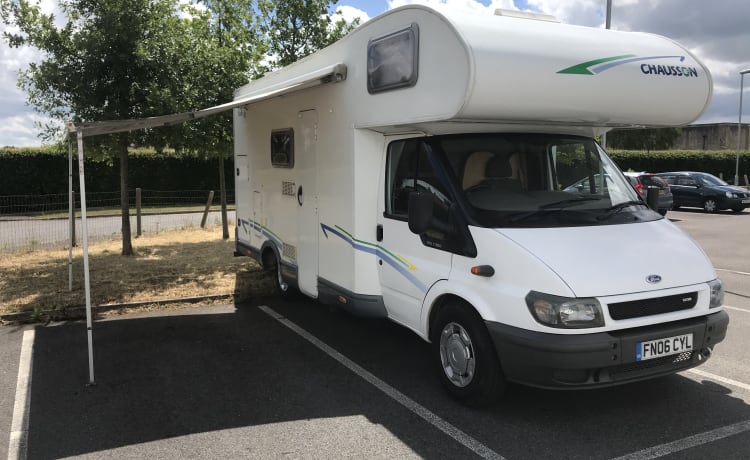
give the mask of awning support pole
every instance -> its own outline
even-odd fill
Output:
[[[69,188],[68,192],[69,198],[69,227],[68,250],[69,286],[69,292],[72,292],[73,267],[72,256],[72,249],[74,242],[73,240],[75,220],[74,214],[73,183],[72,154],[72,141],[68,134],[68,154],[69,176]]]
[[[92,321],[90,283],[88,249],[88,239],[85,184],[83,146],[83,130],[79,128],[77,132],[79,178],[81,202],[82,231],[83,247],[84,274],[86,307],[86,316],[88,347],[89,373],[89,385],[95,385],[94,373],[93,350]]]

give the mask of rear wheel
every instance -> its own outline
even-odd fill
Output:
[[[703,201],[703,208],[705,212],[712,213],[718,212],[719,211],[719,207],[717,202],[713,199],[709,198]]]
[[[486,405],[494,403],[501,397],[505,387],[505,379],[489,333],[481,317],[467,304],[457,301],[452,301],[441,309],[435,322],[431,337],[433,346],[433,356],[443,385],[453,397],[468,405]]]
[[[296,293],[294,288],[284,281],[281,271],[281,266],[280,262],[274,254],[269,261],[267,268],[274,278],[275,293],[282,298],[286,299],[290,299],[294,297]]]

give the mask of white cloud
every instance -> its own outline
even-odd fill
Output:
[[[349,23],[353,22],[356,18],[360,18],[360,24],[361,24],[371,19],[369,15],[364,11],[360,9],[347,5],[337,6],[337,11],[341,13],[344,19]]]

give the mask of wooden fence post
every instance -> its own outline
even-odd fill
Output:
[[[201,222],[201,228],[205,228],[205,226],[209,210],[213,200],[214,196],[214,192],[212,189],[209,193],[208,199],[206,205],[203,216]]]
[[[135,194],[136,204],[136,220],[137,226],[136,237],[140,237],[142,232],[141,221],[141,206],[142,188],[135,188],[136,196]]]

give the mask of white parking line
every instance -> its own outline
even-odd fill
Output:
[[[712,442],[750,430],[750,421],[744,421],[738,423],[688,437],[672,442],[663,444],[649,448],[614,459],[612,460],[646,460],[658,458],[698,446]]]
[[[28,437],[29,415],[31,392],[30,393],[32,378],[31,370],[33,355],[33,349],[35,333],[33,329],[24,332],[21,349],[15,398],[8,451],[8,460],[25,460],[27,455],[28,441]]]
[[[405,407],[455,440],[483,458],[502,460],[502,456],[419,404],[375,376],[292,322],[267,306],[259,306],[258,308],[317,347],[331,357]]]
[[[725,269],[715,268],[716,271],[720,271],[732,273],[741,275],[750,276],[750,273],[734,270],[729,269]]]
[[[735,311],[739,311],[747,313],[750,313],[750,310],[741,308],[724,305],[724,308],[727,309]]]

